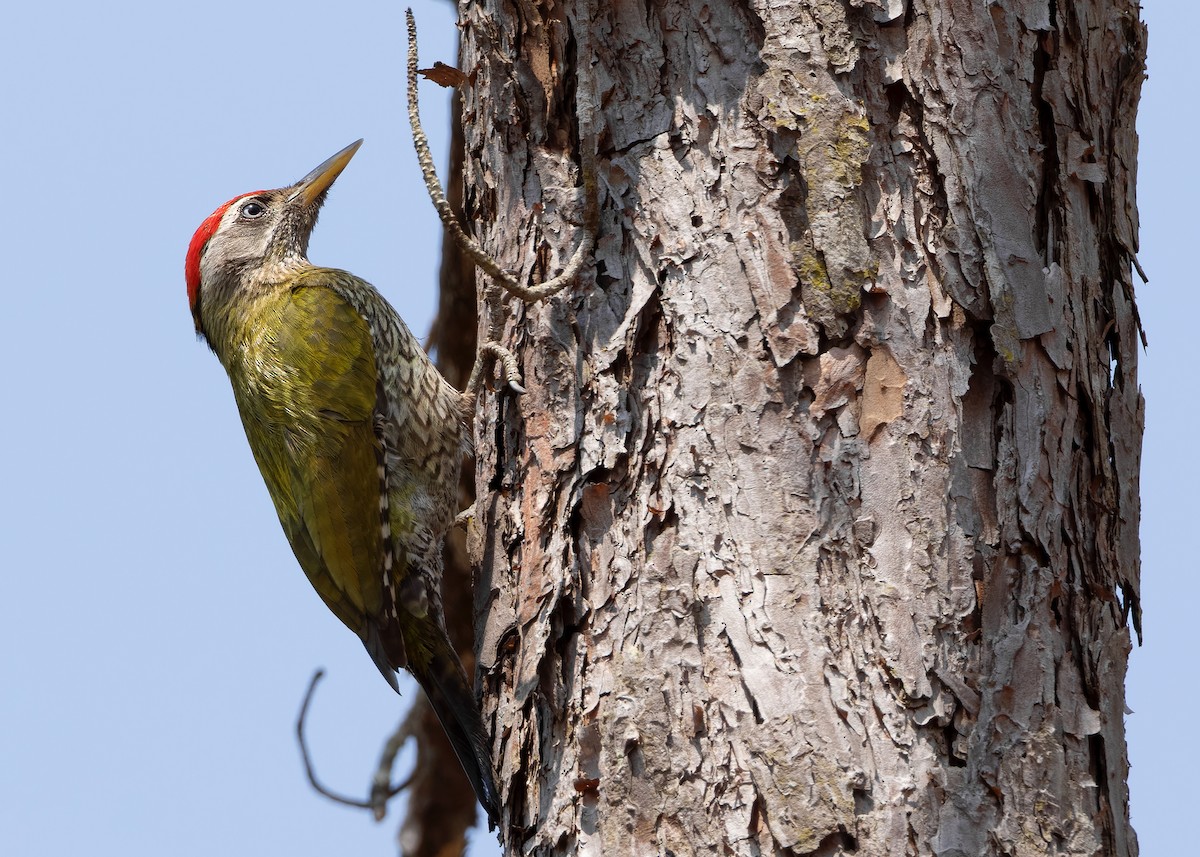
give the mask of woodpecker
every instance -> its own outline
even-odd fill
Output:
[[[460,464],[468,443],[465,429],[469,399],[446,382],[392,306],[367,282],[343,270],[315,266],[306,259],[309,240],[330,187],[362,144],[358,139],[291,186],[235,196],[204,220],[191,240],[184,263],[188,296],[196,332],[212,349],[228,374],[249,444],[297,560],[327,607],[358,636],[381,673],[397,691],[396,670],[407,667],[427,694],[493,827],[498,822],[499,802],[487,743],[476,699],[446,631],[441,598],[442,540],[453,519]]]

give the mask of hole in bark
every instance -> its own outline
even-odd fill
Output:
[[[946,747],[946,756],[948,767],[966,767],[966,761],[958,756],[955,752],[954,747],[958,734],[952,723],[948,723],[943,729],[943,735]]]
[[[607,274],[607,269],[604,260],[597,260],[596,265],[596,281],[597,289],[601,291],[607,292],[611,286],[619,282],[617,279]]]
[[[1108,793],[1107,771],[1104,741],[1102,735],[1098,733],[1088,737],[1091,773],[1095,782],[1102,793],[1107,797]]]
[[[1061,232],[1060,221],[1062,207],[1058,182],[1061,171],[1061,165],[1059,160],[1057,131],[1053,109],[1042,95],[1045,76],[1052,64],[1052,58],[1040,39],[1033,58],[1034,83],[1033,93],[1038,115],[1039,135],[1042,146],[1041,182],[1035,208],[1034,236],[1045,263],[1049,264],[1057,259],[1058,236]]]
[[[628,738],[625,743],[624,751],[630,766],[630,770],[633,775],[637,777],[643,776],[645,771],[645,765],[644,756],[640,742],[637,738]]]
[[[686,168],[690,147],[684,140],[681,132],[677,129],[672,129],[668,134],[668,142],[672,153],[680,165]]]
[[[825,836],[814,850],[799,855],[791,849],[787,849],[782,853],[789,854],[796,854],[796,857],[834,857],[838,855],[858,852],[858,846],[856,838],[848,833],[844,825],[839,824],[837,830]]]
[[[691,220],[691,225],[696,228],[700,227],[703,222],[702,216],[698,215],[692,215]]]
[[[493,492],[500,492],[504,487],[505,474],[507,470],[508,449],[522,449],[519,426],[504,418],[509,407],[511,396],[501,394],[496,397],[498,402],[499,412],[494,424],[495,468],[489,481],[489,490]]]
[[[857,839],[846,830],[843,826],[839,825],[839,829],[837,833],[832,835],[832,845],[839,846],[841,850],[851,852],[857,852],[858,848]]]
[[[873,798],[868,789],[856,787],[852,789],[852,793],[855,804],[855,811],[856,815],[866,815],[870,813],[874,810],[875,804]]]
[[[568,109],[551,110],[551,115],[556,115],[558,136],[561,140],[561,147],[567,150],[572,156],[577,165],[580,148],[579,129],[578,123],[571,120],[579,113],[579,106],[576,87],[577,75],[569,74],[559,76],[562,102]],[[578,45],[573,28],[565,27],[568,35],[563,48],[563,68],[577,68],[578,58]],[[564,11],[560,5],[555,4],[551,13],[553,21],[560,26],[564,24],[566,20]]]
[[[870,292],[866,292],[862,295],[861,300],[864,311],[878,313],[884,313],[891,301],[890,296],[885,293]],[[931,319],[933,314],[929,313]]]
[[[888,103],[888,114],[893,124],[897,123],[904,111],[905,106],[912,96],[902,79],[886,86],[885,91]]]
[[[1092,406],[1090,392],[1081,380],[1076,386],[1075,397],[1080,413],[1078,424],[1081,430],[1078,432],[1079,440],[1075,447],[1090,456],[1095,449],[1095,437],[1093,431],[1093,427],[1095,423],[1095,416]]]
[[[857,332],[861,326],[861,316],[847,325],[845,332],[840,335],[831,335],[823,325],[818,328],[818,343],[817,354],[825,354],[833,348],[849,348],[855,344]],[[868,305],[864,302],[861,307],[868,309]],[[846,321],[851,321],[848,317]]]

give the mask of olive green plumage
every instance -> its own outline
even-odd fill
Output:
[[[234,199],[204,223],[189,253],[189,286],[196,325],[228,373],[249,444],[299,564],[324,602],[362,641],[383,675],[396,688],[395,669],[407,668],[425,689],[491,821],[497,820],[498,802],[485,734],[471,687],[445,631],[441,599],[442,541],[454,515],[459,469],[466,445],[464,399],[442,377],[398,315],[370,284],[342,270],[312,266],[305,257],[307,239],[328,186],[350,158],[340,153],[295,186]]]

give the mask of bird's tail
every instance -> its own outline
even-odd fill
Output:
[[[443,629],[439,634],[424,634],[420,644],[426,658],[414,657],[413,647],[409,648],[410,659],[408,667],[425,692],[481,804],[488,816],[490,830],[499,824],[499,797],[479,708],[459,658],[450,646]],[[431,636],[436,642],[430,646]]]

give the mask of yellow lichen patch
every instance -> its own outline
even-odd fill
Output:
[[[861,303],[861,289],[853,279],[843,278],[831,291],[831,298],[838,309],[843,312],[849,312],[858,308]]]
[[[856,187],[863,181],[861,168],[869,156],[870,146],[868,135],[869,123],[865,116],[850,114],[846,114],[841,124],[834,144],[830,167],[833,179],[847,187]]]
[[[859,280],[861,285],[865,287],[875,282],[878,276],[878,272],[879,266],[877,261],[872,260],[868,268],[851,271],[850,275]]]
[[[823,296],[829,308],[840,313],[852,311],[860,307],[862,287],[874,279],[875,271],[833,272],[833,276],[820,256],[813,252],[801,252],[793,245],[796,256],[796,272],[803,285]],[[811,307],[810,311],[820,313],[816,307]]]
[[[825,265],[822,260],[812,253],[805,253],[799,256],[797,264],[797,273],[801,280],[816,290],[827,293],[831,292],[832,288]]]

